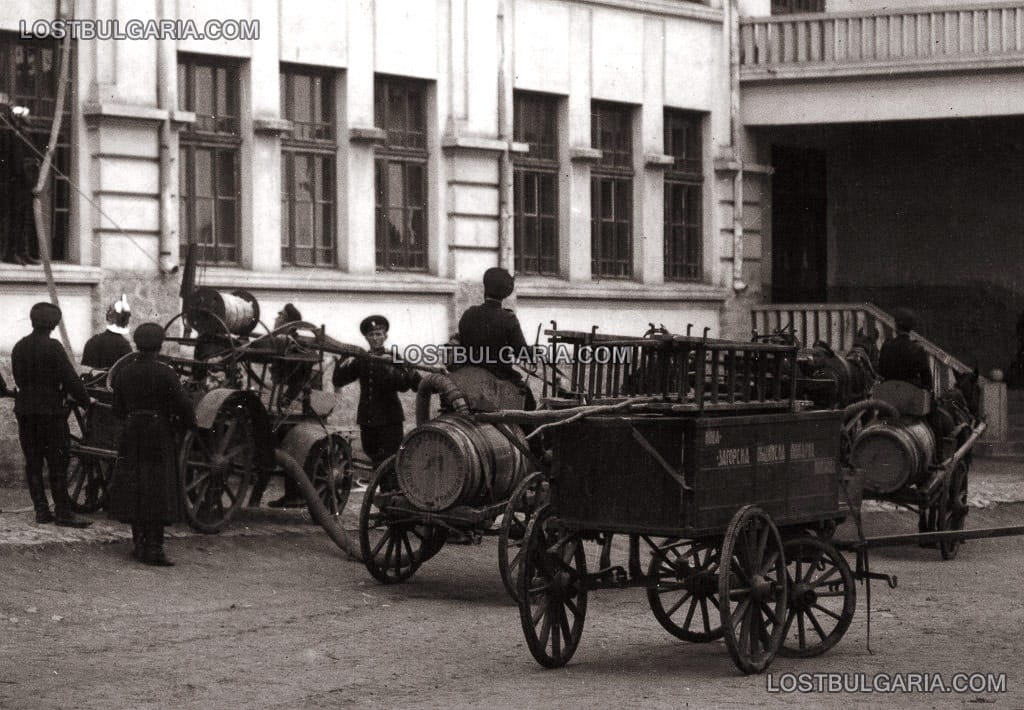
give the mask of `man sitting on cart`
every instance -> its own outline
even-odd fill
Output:
[[[927,355],[922,345],[910,338],[911,331],[916,327],[917,319],[913,311],[907,308],[900,308],[893,311],[897,334],[884,343],[879,354],[879,373],[883,380],[899,380],[907,382],[930,392],[933,386],[933,378]]]
[[[463,313],[458,326],[459,345],[464,349],[469,364],[485,369],[500,379],[516,384],[523,394],[526,410],[536,410],[536,403],[533,393],[513,365],[515,361],[530,360],[530,352],[517,317],[513,311],[502,307],[502,301],[514,292],[514,277],[504,268],[492,267],[485,272],[483,278],[485,300],[483,304],[470,307]]]

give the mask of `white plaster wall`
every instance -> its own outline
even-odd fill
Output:
[[[714,304],[617,300],[574,300],[555,298],[531,298],[519,297],[515,309],[527,341],[533,344],[539,324],[543,330],[549,329],[551,319],[557,320],[558,329],[588,331],[596,324],[601,332],[629,336],[640,336],[647,330],[649,323],[664,324],[672,333],[686,333],[687,324],[693,323],[693,334],[703,334],[703,327],[710,327],[709,337],[716,337],[719,331],[719,310]],[[542,334],[541,342],[546,342]]]
[[[328,67],[345,67],[348,62],[348,48],[347,3],[334,0],[308,0],[301,6],[309,11],[301,13],[280,12],[280,43],[281,61]],[[367,0],[351,0],[351,2],[363,1],[368,7],[373,8]]]
[[[592,98],[628,103],[641,104],[643,99],[643,15],[636,13],[600,9],[593,10],[592,21],[592,43],[590,57],[592,68]]]
[[[570,57],[568,40],[570,11],[567,3],[548,0],[518,0],[514,5],[514,84],[516,88],[564,95],[569,93],[569,62],[575,58]]]
[[[375,0],[375,72],[428,79],[437,78],[437,3],[441,0],[422,0],[415,2],[404,0]]]
[[[201,33],[207,20],[240,20],[259,19],[263,17],[276,17],[278,10],[278,0],[218,0],[214,2],[199,0],[178,0],[177,11],[177,18],[181,20],[191,20],[195,23],[197,30]],[[177,44],[179,51],[239,57],[247,57],[252,55],[252,40],[214,40],[180,39]]]
[[[4,312],[3,326],[0,330],[0,352],[9,353],[17,341],[32,331],[29,311],[35,303],[50,300],[45,284],[5,284],[0,291],[0,307]],[[63,319],[67,328],[70,342],[75,351],[77,357],[86,340],[92,335],[91,329],[92,321],[91,287],[83,285],[61,285],[59,293]],[[54,337],[59,338],[59,331],[54,330]]]
[[[729,106],[720,102],[728,99],[728,86],[719,80],[725,75],[718,72],[722,32],[721,26],[710,23],[697,23],[680,20],[667,20],[666,25],[665,48],[665,104],[673,107],[705,111],[720,107],[727,112]]]

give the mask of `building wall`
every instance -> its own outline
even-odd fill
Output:
[[[246,287],[258,295],[265,315],[290,301],[341,341],[363,342],[356,324],[370,312],[382,312],[392,320],[392,342],[402,344],[446,341],[462,309],[483,297],[479,279],[486,268],[503,263],[500,168],[512,132],[512,93],[520,89],[557,94],[561,108],[561,272],[557,277],[520,279],[519,306],[530,341],[539,322],[640,335],[652,320],[683,332],[689,324],[718,336],[726,331],[732,254],[720,243],[729,176],[715,168],[716,158],[730,154],[727,36],[720,2],[685,3],[663,0],[422,0],[358,0],[288,4],[274,0],[226,0],[213,4],[182,0],[78,0],[76,17],[126,20],[154,18],[192,20],[201,29],[208,18],[260,20],[259,41],[78,41],[72,88],[72,175],[80,191],[74,195],[69,263],[56,265],[55,275],[73,349],[77,356],[89,334],[102,328],[106,305],[123,291],[131,299],[136,322],[167,321],[178,312],[178,185],[179,135],[195,116],[178,108],[176,62],[180,52],[235,58],[241,65],[240,229],[241,253],[238,266],[200,268],[199,283],[225,289]],[[280,78],[281,61],[334,71],[337,101],[337,266],[302,269],[281,265]],[[374,77],[381,72],[428,81],[429,270],[421,275],[377,271],[374,242]],[[618,101],[634,106],[634,279],[596,282],[590,274],[590,100]],[[663,108],[704,112],[703,278],[697,283],[665,283],[663,275]],[[41,270],[0,264],[0,306],[16,316],[0,334],[0,353],[6,353],[26,330],[29,304],[48,298]],[[0,3],[0,31],[17,31],[19,19],[46,17],[35,2]]]

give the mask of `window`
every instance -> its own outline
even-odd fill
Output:
[[[282,263],[301,266],[332,265],[335,260],[335,163],[336,141],[333,81],[330,75],[305,69],[287,67],[282,69],[280,80],[282,116],[293,123],[291,135],[282,140],[281,170],[282,200],[281,222],[282,228]]]
[[[21,39],[17,34],[0,32],[0,92],[6,93],[11,105],[27,107],[31,113],[24,124],[24,136],[31,144],[18,143],[23,151],[23,166],[26,179],[33,181],[39,176],[36,167],[41,161],[47,146],[55,110],[59,71],[59,41],[46,39]],[[68,74],[71,81],[65,95],[64,114],[51,168],[49,182],[42,197],[44,213],[50,216],[51,240],[51,259],[58,261],[67,260],[71,196],[70,184],[67,177],[70,172],[71,98],[74,72]],[[31,204],[31,194],[22,195],[22,209],[18,210],[12,201],[18,197],[6,192],[0,195],[0,219],[4,222],[0,234],[10,235],[12,230],[18,230],[20,243],[12,240],[1,245],[6,250],[22,252],[22,256],[38,257],[38,247]],[[0,121],[0,131],[5,133],[0,142],[21,139],[9,134],[12,129]],[[19,224],[13,224],[16,213]]]
[[[632,193],[633,185],[631,108],[620,104],[593,102],[591,117],[592,147],[602,150],[602,159],[592,168],[591,188],[592,275],[596,278],[628,278],[632,276]]]
[[[241,141],[239,127],[239,78],[237,65],[209,58],[181,55],[178,64],[178,80],[179,100],[184,110],[195,112],[197,121],[181,133],[179,166],[180,226],[183,257],[190,242],[199,245],[198,259],[206,263],[237,263],[239,259],[239,148]]]
[[[664,151],[675,159],[665,174],[664,197],[664,275],[666,280],[699,280],[702,276],[702,248],[701,229],[703,176],[701,114],[667,109],[664,116]]]
[[[776,15],[806,13],[820,13],[825,12],[825,0],[772,0],[771,5],[771,14]]]
[[[557,99],[549,96],[517,92],[514,98],[514,140],[530,145],[528,154],[514,154],[514,248],[515,270],[519,273],[541,275],[558,275],[558,182]]]
[[[426,91],[425,83],[391,77],[378,77],[375,83],[375,124],[386,131],[385,143],[376,149],[375,169],[376,179],[376,263],[379,270],[427,271],[427,240],[426,217],[427,204]]]

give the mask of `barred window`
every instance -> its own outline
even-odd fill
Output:
[[[825,12],[825,0],[772,0],[771,5],[771,14],[776,15],[806,13],[820,13]]]
[[[293,123],[291,135],[282,139],[281,171],[282,199],[282,263],[301,266],[332,265],[335,261],[335,192],[335,164],[336,140],[333,81],[330,74],[296,67],[284,67],[280,76],[282,116]]]
[[[198,244],[198,259],[207,264],[237,264],[239,256],[239,149],[241,141],[239,126],[239,72],[236,64],[213,58],[179,54],[178,71],[179,100],[183,109],[196,113],[196,122],[181,133],[179,171],[181,254],[185,255],[188,243]]]
[[[0,145],[19,141],[17,150],[23,154],[22,165],[16,167],[29,184],[26,194],[20,196],[7,193],[0,195],[0,234],[8,235],[2,245],[5,260],[13,257],[16,251],[21,256],[38,257],[38,245],[31,205],[32,197],[30,192],[38,175],[38,166],[47,147],[56,107],[60,53],[58,40],[37,38],[23,39],[13,32],[0,32],[0,92],[6,93],[10,105],[26,107],[30,112],[21,129],[30,146],[14,134],[12,127],[0,121]],[[64,113],[48,182],[42,196],[44,214],[49,216],[51,235],[50,255],[53,260],[62,261],[69,257],[68,244],[71,200],[69,184],[71,127],[70,108],[72,104],[70,86],[65,97]],[[74,55],[74,43],[72,43],[71,62]]]
[[[702,234],[703,146],[701,124],[701,114],[670,109],[666,109],[664,116],[664,151],[675,159],[665,174],[664,197],[664,275],[667,280],[698,280],[702,278]]]
[[[375,149],[376,199],[376,263],[379,270],[427,271],[427,178],[426,83],[394,77],[378,76],[375,85],[375,123],[386,131],[385,143]]]
[[[632,199],[633,179],[632,156],[632,108],[625,105],[593,101],[591,117],[592,147],[602,150],[602,158],[591,170],[591,202],[592,274],[594,278],[630,278],[632,274]]]
[[[558,275],[558,176],[557,97],[516,91],[514,98],[514,140],[529,145],[529,152],[513,155],[514,225],[514,248],[515,268],[518,273],[541,275]]]

